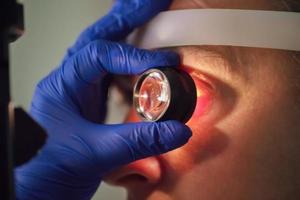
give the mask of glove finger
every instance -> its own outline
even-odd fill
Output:
[[[134,28],[143,24],[154,16],[161,11],[166,10],[170,4],[172,0],[117,0],[111,10],[108,14],[97,21],[85,30],[81,34],[75,43],[68,51],[65,59],[71,56],[86,45],[92,41],[99,39],[103,39],[107,40],[118,41],[125,38]]]
[[[133,123],[118,125],[101,125],[93,136],[92,143],[90,146],[100,147],[93,151],[96,155],[99,165],[103,165],[104,162],[106,166],[104,171],[108,171],[123,165],[146,157],[158,155],[180,147],[186,143],[191,136],[191,131],[187,126],[176,121],[167,121],[154,123],[149,122]]]
[[[173,52],[165,51],[152,51],[139,49],[129,45],[99,40],[98,40],[91,43],[80,51],[66,62],[63,65],[60,70],[61,76],[63,80],[73,92],[81,91],[80,89],[88,84],[95,83],[104,75],[108,72],[115,74],[138,74],[150,68],[156,67],[175,66],[179,64],[179,56]]]

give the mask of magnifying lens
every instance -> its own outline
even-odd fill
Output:
[[[189,120],[193,113],[195,108],[197,99],[196,92],[196,88],[195,84],[193,80],[188,73],[184,71],[177,68],[154,68],[156,69],[151,69],[143,73],[138,79],[134,87],[133,102],[135,108],[141,119],[145,121],[154,121],[177,120],[185,123]]]

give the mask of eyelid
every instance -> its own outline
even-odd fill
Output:
[[[202,117],[208,113],[212,109],[212,105],[214,101],[215,95],[215,88],[211,80],[203,74],[199,73],[197,73],[193,70],[189,71],[190,76],[192,77],[195,83],[197,91],[197,102],[195,110],[191,118],[191,120],[199,120],[200,117]]]
[[[215,83],[214,85],[211,79],[210,81],[210,78],[206,75],[203,74],[203,73],[193,70],[189,73],[194,80],[195,82],[199,82],[199,81],[203,83],[201,84],[207,84],[205,85],[209,88],[208,89],[212,90],[216,90]]]
[[[195,68],[191,67],[184,66],[184,70],[186,70],[193,79],[196,85],[196,88],[204,93],[201,99],[197,98],[197,102],[195,110],[191,118],[187,124],[191,126],[194,124],[201,124],[201,127],[205,129],[206,125],[214,123],[228,113],[230,109],[232,109],[238,97],[236,91],[226,83],[214,76]]]

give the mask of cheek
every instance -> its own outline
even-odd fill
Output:
[[[168,172],[168,174],[173,174],[183,173],[191,169],[195,163],[199,156],[201,156],[202,146],[203,148],[208,140],[210,134],[211,135],[207,129],[204,132],[204,127],[200,132],[199,128],[201,123],[196,121],[195,116],[200,116],[200,113],[204,111],[201,105],[202,105],[207,101],[199,97],[201,99],[199,106],[200,107],[198,111],[195,112],[192,118],[187,125],[192,129],[193,135],[187,144],[181,147],[170,152],[164,154],[160,156],[162,162],[167,163],[164,165]],[[129,112],[125,122],[139,122],[140,120],[133,107]],[[197,105],[195,109],[197,110]],[[203,100],[204,102],[201,102]]]
[[[167,162],[169,167],[168,168],[169,174],[178,174],[185,173],[190,170],[204,157],[208,154],[206,149],[214,150],[220,148],[214,144],[211,144],[212,139],[215,135],[216,130],[212,127],[213,120],[215,116],[215,112],[216,111],[212,112],[213,106],[216,107],[215,92],[211,86],[205,82],[193,77],[197,90],[197,101],[195,109],[193,114],[189,121],[185,124],[190,127],[194,135],[190,138],[189,142],[182,147],[163,155],[161,158]]]

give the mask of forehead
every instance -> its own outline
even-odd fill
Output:
[[[286,65],[287,58],[288,56],[286,51],[269,49],[256,48],[240,47],[218,46],[195,46],[193,47],[181,47],[177,49],[182,56],[184,55],[190,58],[194,57],[195,59],[199,61],[199,57],[203,62],[214,62],[218,65],[221,61],[227,65],[232,65],[235,67],[228,67],[225,69],[231,69],[225,71],[238,72],[238,74],[248,74],[256,69],[267,68],[277,68],[278,63],[282,64],[278,67],[282,69],[282,65]],[[227,0],[223,1],[217,0],[173,0],[169,10],[178,10],[200,8],[198,9],[207,8],[242,9],[259,10],[270,10],[279,11],[288,10],[285,0]]]
[[[173,0],[172,4],[171,5],[170,10],[188,9],[195,8],[221,8],[240,9],[244,9],[263,10],[287,10],[286,5],[283,0],[222,0],[224,1],[216,0]]]

